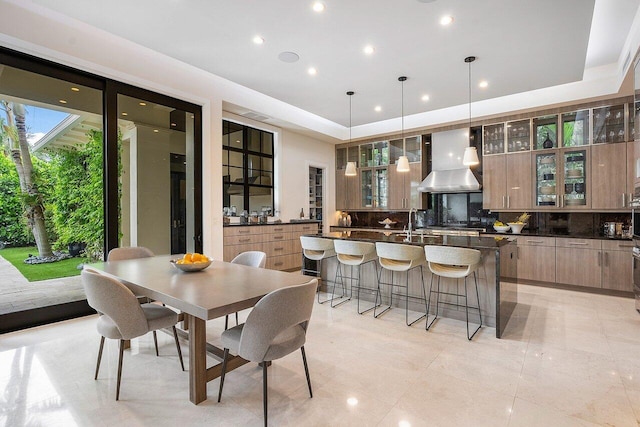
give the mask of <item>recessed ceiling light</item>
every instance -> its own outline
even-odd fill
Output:
[[[374,53],[375,52],[375,48],[372,46],[370,45],[366,45],[363,50],[365,54],[370,55]]]
[[[317,74],[317,69],[313,67],[309,67],[307,71],[309,75],[313,75],[312,76]]]
[[[325,9],[325,5],[321,2],[314,2],[313,6],[313,10],[316,12],[323,12]]]
[[[425,94],[421,97],[421,100],[427,102],[425,101],[429,101],[430,98],[429,95]]]
[[[257,35],[252,39],[254,43],[255,44],[260,45],[264,43],[264,38],[258,35]]]
[[[411,423],[410,422],[405,420],[401,420],[398,424],[398,427],[411,427]]]
[[[448,15],[447,16],[443,16],[440,20],[440,24],[444,26],[450,25],[454,20],[454,19],[452,16]]]
[[[158,129],[154,129],[153,131],[154,133],[158,133],[160,131]]]
[[[485,80],[481,80],[483,81],[480,81],[478,85],[480,88],[484,88],[488,87],[488,82]]]
[[[139,105],[141,106],[145,106],[148,105],[144,102],[139,102]]]
[[[284,51],[286,52],[282,52],[278,55],[278,59],[284,62],[289,63],[293,63],[298,61],[299,59],[299,55],[294,52]]]
[[[60,98],[59,103],[64,104],[68,103],[67,102],[66,100],[62,99],[61,100]]]
[[[122,116],[126,116],[129,114],[125,112],[122,112],[121,114]]]
[[[378,112],[382,111],[382,107],[380,106],[375,106],[374,110],[377,112]]]
[[[76,87],[71,87],[71,91],[78,92],[80,91],[80,89]]]
[[[347,399],[347,404],[350,406],[356,406],[358,403],[358,399],[354,397],[351,397]]]

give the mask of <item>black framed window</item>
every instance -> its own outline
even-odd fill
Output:
[[[273,133],[225,120],[223,124],[223,203],[226,210],[238,214],[245,210],[249,212],[255,211],[259,212],[264,211],[272,212],[274,203],[274,137]]]

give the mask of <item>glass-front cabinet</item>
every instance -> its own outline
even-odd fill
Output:
[[[587,187],[588,180],[587,179],[588,167],[587,150],[562,150],[563,168],[563,186],[561,189],[563,196],[563,206],[569,207],[587,207],[587,199],[586,195],[589,190]]]
[[[557,151],[552,151],[548,152],[541,152],[535,155],[536,186],[535,205],[541,207],[558,206],[557,199],[557,184],[558,180],[557,157]]]
[[[507,151],[510,152],[529,151],[531,140],[531,130],[530,119],[517,121],[507,122]]]
[[[504,122],[498,124],[488,125],[484,126],[483,137],[483,155],[501,154],[505,152]]]
[[[381,166],[389,164],[389,145],[388,141],[380,141],[378,142],[368,143],[360,145],[360,161],[359,165],[362,167],[370,167]]]
[[[535,139],[534,146],[535,150],[558,148],[558,115],[537,117],[533,119],[533,135]]]
[[[346,168],[347,162],[354,162],[358,165],[359,146],[354,146],[352,147],[348,147],[340,148],[336,149],[336,169],[342,170]]]
[[[593,144],[621,142],[625,142],[625,119],[624,104],[597,108],[593,108]]]
[[[360,175],[361,183],[361,207],[371,209],[384,209],[388,207],[388,171],[386,167],[384,168],[373,168],[361,169]]]
[[[562,147],[571,147],[589,145],[589,110],[580,110],[573,112],[565,113],[561,115],[562,129]]]
[[[389,141],[389,150],[388,165],[395,165],[399,157],[403,155],[406,155],[410,163],[417,162],[421,162],[422,155],[421,142],[421,136],[415,136],[411,137],[407,137],[403,139],[398,139]]]

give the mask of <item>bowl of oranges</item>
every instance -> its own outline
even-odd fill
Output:
[[[212,261],[206,256],[202,254],[196,253],[186,253],[182,258],[176,259],[170,261],[173,266],[182,271],[188,272],[192,272],[201,271],[209,267]]]

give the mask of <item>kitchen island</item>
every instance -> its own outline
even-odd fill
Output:
[[[433,236],[424,235],[413,236],[410,242],[404,242],[405,235],[381,230],[380,232],[370,231],[346,231],[325,233],[320,237],[373,242],[384,242],[399,243],[423,246],[432,245],[454,246],[481,250],[482,257],[481,264],[477,271],[480,299],[480,306],[484,325],[496,328],[496,337],[500,338],[517,304],[517,247],[515,239],[503,237]],[[332,286],[338,261],[334,258],[330,258],[323,265],[322,271],[323,283]],[[454,318],[462,320],[466,317],[464,308],[444,304],[440,306],[439,316]],[[409,279],[409,295],[421,295],[420,272],[411,272]],[[364,286],[375,287],[376,279],[372,268],[362,267],[361,279]],[[440,286],[457,286],[459,290],[463,290],[463,280],[456,284],[452,281],[443,278]],[[428,294],[431,281],[431,272],[425,267],[424,274],[425,286]],[[410,309],[424,312],[424,306],[416,301],[410,301]],[[441,301],[455,303],[455,297],[442,295]],[[399,283],[404,283],[405,278],[404,274],[396,274],[394,280]],[[361,294],[361,298],[373,301],[376,296]],[[476,322],[477,317],[472,309],[470,320]],[[382,286],[383,297],[389,291],[388,287]],[[394,302],[395,307],[404,307],[404,301],[400,301],[397,306]],[[470,304],[475,304],[474,298],[470,297]],[[385,276],[382,281],[391,280]]]

